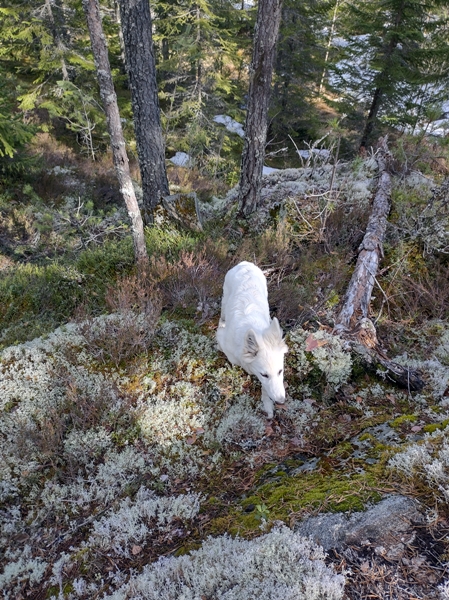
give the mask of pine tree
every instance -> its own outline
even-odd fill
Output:
[[[282,0],[259,0],[257,17],[254,35],[253,57],[251,63],[247,113],[245,129],[245,140],[241,164],[241,171],[239,185],[239,212],[246,217],[256,211],[259,202],[267,132],[267,123],[268,109],[271,92],[272,75],[275,59],[276,45],[281,17]]]
[[[135,133],[137,145],[143,192],[143,210],[145,224],[152,222],[154,209],[162,197],[169,194],[169,190],[165,164],[165,153],[164,142],[161,125],[155,62],[152,37],[152,23],[149,4],[148,0],[119,0],[126,64],[131,90]]]

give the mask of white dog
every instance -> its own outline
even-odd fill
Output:
[[[262,384],[262,402],[268,418],[272,418],[274,403],[281,404],[285,403],[285,391],[283,379],[284,355],[288,349],[282,337],[282,331],[276,318],[270,319],[266,278],[261,270],[253,264],[245,261],[232,268],[225,276],[220,321],[216,336],[219,348],[224,352],[231,363],[242,367],[248,373],[256,376]]]

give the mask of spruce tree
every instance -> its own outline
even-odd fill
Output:
[[[440,87],[449,78],[449,45],[446,33],[447,22],[440,8],[448,2],[442,0],[351,0],[346,9],[346,42],[343,59],[334,70],[334,88],[356,106],[362,101],[367,109],[359,145],[365,147],[373,143],[375,130],[381,116],[386,117],[396,115],[397,121],[412,122],[415,118],[417,107],[415,102],[420,86],[436,84]],[[434,87],[434,100],[437,100],[437,87]]]
[[[240,120],[243,114],[241,107],[243,96],[247,88],[247,67],[249,60],[250,35],[253,12],[238,10],[232,3],[219,0],[198,0],[193,4],[187,0],[155,0],[152,7],[154,11],[154,39],[158,72],[161,108],[168,147],[188,152],[194,159],[204,153],[213,152],[214,132],[213,117],[224,112]]]

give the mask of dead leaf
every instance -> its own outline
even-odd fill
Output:
[[[367,573],[369,571],[370,567],[368,562],[366,561],[360,565],[360,570],[365,573]]]
[[[363,398],[361,396],[357,396],[356,398],[356,402],[358,403],[362,403],[363,402]]]
[[[274,431],[271,425],[272,424],[267,423],[265,426],[265,434],[268,436],[270,436],[274,434]]]
[[[133,545],[131,551],[133,555],[137,555],[142,551],[142,547],[137,545]]]
[[[193,436],[186,439],[186,443],[189,445],[193,445],[196,442],[197,438],[196,434],[193,435]]]
[[[305,350],[309,352],[318,347],[325,346],[328,342],[328,340],[318,340],[313,337],[313,334],[310,334],[307,339],[306,342],[306,346]]]
[[[416,425],[412,427],[411,426],[411,431],[414,432],[418,432],[422,430],[423,426]]]
[[[290,440],[290,443],[295,446],[301,446],[301,440],[299,438],[295,437]]]
[[[198,435],[200,435],[204,433],[206,431],[202,428],[200,427],[196,429],[195,428],[195,433]]]

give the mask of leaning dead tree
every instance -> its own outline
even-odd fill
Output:
[[[373,289],[376,279],[379,262],[383,257],[383,242],[387,224],[387,220],[391,205],[391,177],[389,171],[389,164],[390,154],[387,147],[386,139],[381,139],[380,147],[376,156],[379,172],[379,178],[365,235],[359,249],[358,259],[344,299],[343,305],[337,318],[334,331],[352,342],[353,350],[359,354],[364,362],[371,366],[384,369],[387,377],[404,387],[412,391],[419,390],[425,386],[419,372],[411,370],[388,359],[381,349],[377,339],[375,326],[369,317],[369,307]]]
[[[103,31],[99,0],[83,0],[83,8],[86,16],[94,59],[101,98],[106,116],[112,151],[115,170],[119,182],[121,194],[125,202],[130,220],[136,261],[139,272],[144,272],[148,264],[148,256],[145,242],[143,222],[133,186],[129,168],[129,164],[116,96],[112,78],[105,35]]]

